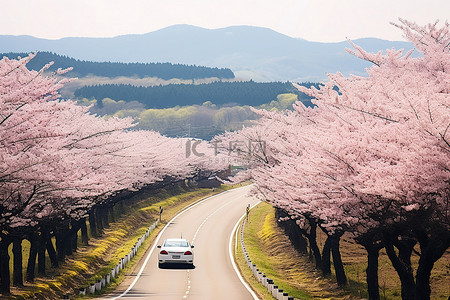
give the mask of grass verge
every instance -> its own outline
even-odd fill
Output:
[[[301,256],[292,246],[289,240],[284,234],[283,229],[279,228],[274,217],[274,208],[266,203],[261,203],[251,210],[244,232],[244,238],[247,251],[253,263],[270,278],[274,280],[274,283],[286,292],[297,299],[355,299],[350,293],[339,288],[331,279],[323,278],[320,274],[309,261],[307,257]],[[239,245],[238,248],[238,265],[248,283],[260,294],[262,299],[274,299],[262,285],[255,280],[244,259]]]
[[[365,270],[367,266],[367,260],[365,250],[350,238],[345,235],[341,242],[341,254],[349,284],[343,289],[338,287],[335,283],[334,274],[326,279],[315,268],[308,258],[299,254],[292,246],[289,240],[284,233],[283,229],[278,226],[274,217],[274,208],[266,203],[262,203],[251,210],[248,222],[244,231],[244,236],[246,248],[253,263],[281,288],[297,299],[356,299],[367,298],[365,278]],[[400,283],[397,275],[384,251],[381,251],[379,261],[379,274],[380,294],[382,299],[400,299]],[[431,278],[432,299],[447,299],[449,295],[450,252],[448,251],[435,265]],[[237,248],[237,263],[242,275],[262,299],[273,299],[262,285],[255,280],[245,261],[239,244]],[[322,247],[326,236],[318,232],[318,245]],[[418,257],[413,257],[412,262],[417,265]]]

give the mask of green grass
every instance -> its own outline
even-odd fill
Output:
[[[201,199],[231,188],[231,186],[223,186],[214,190],[208,189],[189,189],[177,188],[172,191],[161,189],[132,200],[133,206],[125,206],[125,213],[108,227],[104,229],[102,236],[98,238],[90,238],[88,247],[81,245],[73,255],[67,257],[64,263],[57,269],[51,268],[49,259],[45,259],[47,263],[46,276],[41,277],[37,276],[34,283],[26,283],[24,288],[11,287],[12,295],[7,299],[27,299],[35,297],[44,299],[55,298],[66,293],[76,295],[80,287],[86,287],[110,272],[111,268],[117,264],[118,260],[128,253],[136,241],[159,216],[159,206],[163,207],[162,223],[150,235],[139,249],[135,258],[127,264],[125,268],[109,287],[103,290],[103,293],[111,290],[123,281],[125,274],[130,273],[155,238],[165,222],[169,220],[184,207]],[[25,271],[28,258],[30,244],[26,239],[23,243],[23,258]],[[12,252],[11,257],[12,264]]]
[[[247,251],[253,263],[279,286],[297,299],[354,299],[367,298],[367,288],[365,274],[367,263],[366,253],[364,249],[353,241],[349,236],[344,236],[341,242],[341,254],[349,284],[343,289],[338,287],[335,283],[334,273],[326,279],[315,268],[308,258],[299,254],[293,247],[281,228],[277,225],[274,215],[274,208],[266,203],[262,203],[251,210],[248,223],[245,227],[244,236]],[[385,252],[381,250],[379,261],[379,273],[380,295],[382,299],[400,299],[400,281]],[[431,278],[432,299],[447,299],[450,294],[449,286],[450,258],[450,250],[435,264]],[[237,262],[243,276],[256,291],[263,296],[262,299],[272,299],[262,285],[255,280],[245,261],[239,243],[237,255]],[[326,239],[324,234],[318,231],[318,244],[321,249]],[[412,260],[415,268],[417,268],[418,257],[414,256]]]
[[[244,238],[247,251],[253,263],[264,273],[270,278],[274,280],[274,283],[290,295],[298,299],[313,299],[317,298],[326,299],[352,299],[349,293],[339,288],[330,279],[322,278],[307,258],[300,255],[292,246],[289,240],[284,234],[283,230],[277,226],[274,216],[274,208],[265,203],[261,203],[250,211],[249,221],[245,227],[244,234]],[[238,252],[238,261],[240,268],[244,273],[245,278],[254,288],[259,290],[264,295],[269,295],[264,287],[260,288],[261,284],[257,283],[254,279],[246,264],[243,257]],[[270,296],[266,299],[272,299]]]

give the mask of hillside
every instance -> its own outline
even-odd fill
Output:
[[[75,99],[80,105],[90,105],[92,113],[100,115],[115,115],[121,117],[132,117],[137,123],[135,129],[154,130],[168,136],[187,136],[208,139],[227,130],[236,130],[248,125],[258,117],[252,110],[251,106],[270,110],[290,109],[294,101],[299,100],[308,106],[312,105],[309,96],[299,92],[288,82],[268,82],[240,81],[230,77],[234,75],[231,70],[223,68],[214,68],[184,65],[176,65],[169,63],[119,63],[83,61],[48,52],[40,52],[26,65],[31,69],[38,70],[51,61],[55,62],[50,71],[60,68],[74,67],[66,76],[73,77],[78,76],[78,80],[69,83],[60,91],[63,98]],[[24,57],[27,53],[10,53],[6,55],[11,58]],[[305,82],[305,86],[316,85],[318,83]],[[206,78],[197,78],[202,76],[215,76]]]
[[[176,78],[179,79],[196,79],[207,78],[232,79],[235,77],[232,71],[227,68],[216,68],[190,65],[166,63],[131,63],[109,62],[99,62],[78,60],[67,56],[64,56],[49,52],[39,52],[27,65],[28,69],[40,70],[43,66],[52,61],[55,63],[48,69],[51,71],[61,68],[66,68],[73,67],[73,70],[68,74],[71,76],[77,76],[82,77],[90,75],[109,77],[109,78],[121,76],[142,78],[147,77],[156,77],[165,80]],[[5,56],[11,59],[19,57],[24,57],[28,55],[27,53],[0,53],[0,58]]]
[[[253,121],[260,117],[253,111],[252,107],[247,105],[239,106],[218,106],[207,100],[201,105],[177,106],[163,109],[147,108],[141,103],[136,101],[126,102],[122,100],[118,101],[108,98],[98,100],[82,98],[77,100],[79,105],[87,106],[91,106],[90,111],[95,114],[100,115],[114,115],[120,117],[130,117],[134,119],[136,123],[134,129],[151,130],[157,131],[164,135],[174,137],[186,136],[208,140],[218,134],[228,131],[241,130],[243,126],[251,126]],[[310,100],[300,98],[297,94],[288,93],[278,95],[269,102],[255,108],[272,111],[275,110],[284,110],[291,109],[294,102],[300,100],[306,105],[311,105]]]
[[[91,112],[100,115],[113,115],[121,117],[132,117],[137,123],[135,129],[152,130],[157,131],[164,135],[173,137],[186,136],[208,140],[218,134],[228,131],[238,130],[245,126],[251,126],[252,120],[259,118],[250,107],[254,107],[269,110],[279,110],[292,109],[292,104],[299,99],[307,106],[312,106],[311,97],[299,92],[288,82],[276,82],[260,83],[252,81],[245,82],[215,82],[207,84],[171,84],[163,86],[139,87],[128,85],[107,85],[87,86],[75,91],[79,105],[92,105]],[[307,86],[316,85],[318,83],[302,83]]]
[[[243,105],[256,106],[268,103],[276,98],[278,94],[292,93],[298,95],[299,99],[308,101],[312,98],[295,89],[290,82],[267,82],[261,83],[252,81],[236,82],[214,82],[207,84],[171,84],[163,86],[154,86],[146,87],[118,84],[115,85],[111,84],[88,86],[83,87],[75,91],[74,95],[78,98],[99,99],[110,98],[116,100],[123,100],[127,102],[137,101],[145,105],[146,108],[154,108],[158,109],[178,106],[195,105],[200,105],[207,101],[220,106]],[[312,83],[302,83],[309,86],[318,84]]]
[[[350,46],[346,41],[335,43],[321,43],[292,38],[269,29],[265,28],[246,26],[236,26],[212,30],[188,25],[176,25],[145,34],[125,35],[112,38],[65,38],[57,40],[49,40],[36,38],[29,36],[0,36],[0,52],[12,52],[49,51],[83,60],[97,61],[101,62],[106,61],[131,63],[170,62],[176,64],[197,65],[231,69],[237,78],[258,81],[321,81],[325,79],[327,73],[333,73],[339,71],[345,75],[351,74],[362,75],[368,64],[345,52],[345,48]],[[394,47],[398,49],[412,49],[412,44],[405,42],[397,42],[368,38],[353,41],[367,50],[376,52]]]

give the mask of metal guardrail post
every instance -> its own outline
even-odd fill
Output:
[[[89,288],[89,292],[90,294],[94,294],[95,292],[95,283],[94,283],[90,285]]]
[[[277,296],[278,290],[278,286],[276,285],[274,285],[272,291],[272,296],[275,297]]]
[[[257,268],[256,264],[252,263],[249,255],[245,247],[244,236],[244,227],[247,220],[244,220],[241,227],[241,246],[243,254],[248,266],[252,272],[255,278],[264,285],[267,289],[268,293],[278,300],[293,300],[294,298],[288,296],[288,293],[284,292],[283,293],[283,289],[279,289],[279,286],[275,284],[273,280],[269,278]]]
[[[99,280],[94,284],[95,288],[95,291],[100,291],[101,289],[101,281]]]

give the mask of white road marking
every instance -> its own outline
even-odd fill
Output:
[[[142,266],[134,280],[130,285],[123,293],[116,297],[111,299],[117,299],[122,297],[126,295],[134,286],[139,279],[151,256],[162,235],[168,226],[169,225],[177,218],[184,213],[188,211],[198,205],[208,200],[213,197],[220,195],[221,194],[217,194],[206,198],[195,203],[187,207],[171,219],[164,227],[160,232],[155,240],[153,245],[144,262]]]
[[[191,242],[192,242],[192,246],[193,245],[197,235],[201,229],[208,219],[224,207],[230,203],[231,202],[228,202],[218,208],[206,217],[203,221],[198,227]],[[190,276],[188,276],[188,285],[187,290],[185,294],[187,294],[186,295],[182,297],[185,299],[189,293],[191,287],[190,284]],[[189,270],[188,271],[189,273]]]
[[[187,289],[184,296],[183,295],[183,299],[186,299],[190,291],[191,286],[190,285],[190,270],[187,270],[188,276],[187,285]]]
[[[201,224],[199,226],[196,231],[192,240],[192,244],[193,244],[195,240],[198,233],[202,227],[211,216],[212,216],[220,210],[225,206],[229,204],[231,202],[228,202],[218,208],[205,218]]]
[[[237,275],[241,282],[244,286],[249,292],[252,295],[253,299],[257,300],[259,299],[257,295],[255,293],[245,281],[242,277],[237,267],[233,257],[233,246],[232,248],[233,234],[237,231],[238,225],[239,227],[242,220],[246,215],[246,213],[244,213],[235,225],[231,233],[229,240],[229,256],[233,267]],[[262,201],[259,201],[250,208],[252,208],[259,204]],[[237,240],[236,243],[237,245]]]
[[[211,198],[216,197],[222,194],[229,192],[231,190],[228,190],[223,192],[206,198],[193,203],[185,208],[179,213],[175,216],[165,225],[156,238],[153,245],[146,258],[138,273],[133,281],[130,285],[123,293],[116,297],[110,299],[117,299],[122,297],[126,295],[134,286],[139,279],[143,272],[157,244],[166,228],[177,218],[184,213],[190,210],[196,206],[203,203]],[[246,186],[234,189],[235,190],[240,189],[245,187]]]

